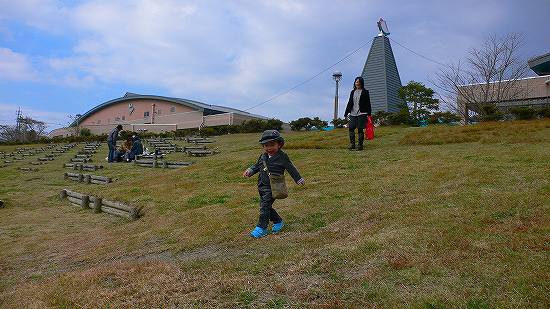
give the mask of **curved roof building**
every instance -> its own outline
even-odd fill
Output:
[[[539,76],[550,75],[550,53],[546,53],[546,54],[538,56],[528,60],[528,64],[531,69]]]
[[[132,93],[127,93],[122,97],[110,100],[96,106],[85,113],[76,121],[72,123],[70,127],[86,127],[94,134],[102,134],[110,132],[115,125],[122,124],[125,130],[154,132],[173,131],[178,129],[195,128],[206,126],[212,126],[238,124],[250,119],[266,119],[268,118],[232,108],[208,104],[192,100],[177,98],[152,95],[144,95]],[[68,127],[51,131],[50,136],[64,136],[71,135],[71,131]]]

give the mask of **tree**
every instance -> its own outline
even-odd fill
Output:
[[[331,122],[334,126],[336,128],[343,128],[347,123],[348,125],[348,120],[339,118],[335,118],[337,119],[333,119]]]
[[[290,122],[289,125],[291,126],[291,130],[295,131],[299,131],[303,129],[307,131],[309,131],[314,127],[318,129],[322,129],[328,125],[328,123],[329,122],[321,120],[318,116],[312,119],[308,117],[304,117]]]
[[[450,65],[441,69],[437,74],[436,84],[438,88],[439,99],[447,108],[461,116],[464,121],[469,122],[469,110],[480,115],[483,120],[486,111],[494,110],[483,106],[490,105],[495,106],[504,101],[519,99],[524,95],[525,91],[521,86],[518,80],[526,76],[528,70],[526,62],[520,58],[518,54],[522,44],[522,36],[518,34],[509,34],[502,38],[498,38],[493,35],[489,36],[479,48],[471,48],[464,63],[459,62],[455,65]],[[494,118],[490,116],[484,118]]]
[[[81,133],[80,126],[80,121],[82,116],[81,114],[77,114],[75,115],[68,115],[68,118],[72,120],[73,122],[70,124],[69,125],[73,130],[73,135],[77,136]]]
[[[291,128],[291,130],[296,131],[300,131],[300,130],[305,128],[308,132],[311,128],[311,124],[310,126],[311,119],[308,117],[304,117],[290,122],[289,124]]]
[[[19,117],[18,120],[19,125],[0,125],[0,141],[13,142],[26,142],[35,141],[39,139],[43,135],[46,128],[46,124],[41,121],[35,120],[29,117]]]
[[[413,109],[412,116],[416,124],[419,119],[423,119],[427,118],[432,110],[439,110],[439,99],[433,98],[434,94],[434,91],[426,86],[419,82],[414,81],[410,81],[407,85],[400,88],[399,91],[399,97],[406,102],[413,104]]]
[[[316,118],[312,119],[310,123],[311,127],[315,127],[317,129],[321,129],[327,127],[328,123],[327,121],[324,121],[319,118],[320,117],[314,117]]]

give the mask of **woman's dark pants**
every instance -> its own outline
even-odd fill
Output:
[[[355,146],[355,129],[357,129],[358,133],[358,143],[360,147],[362,147],[364,140],[364,135],[363,130],[365,127],[367,119],[367,115],[351,116],[350,114],[349,119],[348,127],[349,129],[349,134],[350,142],[351,146]]]
[[[275,200],[273,199],[270,188],[259,187],[260,203],[260,211],[259,220],[257,225],[265,230],[268,226],[270,220],[274,223],[278,223],[282,221],[282,218],[278,214],[275,209],[271,208]]]

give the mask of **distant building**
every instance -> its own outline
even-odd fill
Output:
[[[54,130],[50,133],[50,137],[57,136],[67,136],[74,135],[76,127],[89,129],[94,134],[104,134],[110,132],[117,124],[122,124],[124,130],[152,132],[158,132],[174,131],[178,129],[197,128],[201,127],[238,124],[251,119],[266,119],[268,118],[231,108],[208,104],[186,99],[149,95],[127,93],[122,97],[105,102],[93,108],[81,116],[78,121],[73,122],[69,128],[63,128]]]
[[[550,75],[550,53],[546,53],[546,54],[532,58],[528,62],[529,67],[539,76]]]
[[[398,97],[398,92],[402,85],[390,42],[388,38],[389,33],[384,21],[381,18],[378,24],[380,32],[374,39],[361,75],[365,81],[365,88],[369,91],[372,109],[372,114],[379,111],[392,112],[399,112],[404,103],[404,101]]]
[[[457,103],[463,116],[467,116],[471,112],[479,113],[477,104],[468,104],[468,98],[478,98],[475,102],[481,102],[481,97],[488,97],[487,103],[493,103],[502,111],[507,113],[511,107],[521,106],[537,108],[550,107],[550,52],[541,56],[534,57],[528,61],[529,66],[538,76],[534,77],[530,77],[514,80],[505,80],[498,82],[471,84],[459,86],[459,94],[457,98]],[[505,93],[500,89],[511,89]]]

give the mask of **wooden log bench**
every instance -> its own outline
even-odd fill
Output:
[[[30,164],[35,165],[40,165],[47,164],[47,162],[39,161],[37,162],[30,162]]]
[[[64,168],[70,168],[74,170],[97,171],[95,170],[101,169],[104,167],[101,165],[97,165],[73,163],[65,163],[64,166]]]
[[[135,160],[134,159],[133,164],[146,167],[151,167],[155,168],[158,167],[158,162],[156,159],[152,160],[145,160],[141,159],[139,160]]]
[[[188,155],[193,156],[201,156],[212,155],[219,152],[220,151],[214,150],[208,150],[204,149],[206,150],[188,150],[187,153]]]
[[[72,157],[71,162],[84,163],[90,162],[92,161],[91,159],[81,158],[73,158]]]
[[[67,188],[60,191],[60,199],[68,199],[72,205],[85,209],[93,209],[95,213],[100,213],[102,212],[121,217],[132,220],[136,220],[142,216],[142,208],[131,206],[121,202],[108,200],[100,197],[87,195],[68,190]]]
[[[39,156],[38,161],[52,161],[55,159],[52,157],[40,157]]]
[[[162,163],[162,167],[165,168],[180,168],[189,166],[193,163],[191,162],[169,162],[165,161]]]
[[[32,168],[28,167],[20,167],[19,169],[23,171],[34,172],[39,170],[37,169]]]
[[[183,152],[187,152],[189,150],[206,150],[207,148],[206,144],[201,146],[184,146],[183,148]]]
[[[136,160],[145,159],[154,159],[155,155],[156,154],[143,154],[141,155],[136,155]],[[163,154],[159,154],[161,155],[156,155],[157,159],[163,159],[165,155]]]
[[[189,143],[198,144],[202,144],[213,143],[213,141],[209,140],[194,140]]]
[[[79,151],[78,154],[79,155],[92,155],[96,153],[98,151],[94,150],[81,150],[83,151]]]
[[[91,183],[96,184],[108,184],[112,182],[112,180],[110,177],[94,175],[87,174],[75,173],[65,172],[64,174],[64,178],[79,182],[83,182],[89,184]]]
[[[75,158],[78,158],[91,159],[91,156],[87,154],[77,154],[76,153]]]
[[[110,177],[94,175],[86,175],[88,176],[87,178],[85,174],[85,182],[96,184],[108,184],[112,182],[112,180]]]
[[[174,150],[178,147],[174,145],[170,145],[168,146],[154,146],[155,149],[164,150]]]

